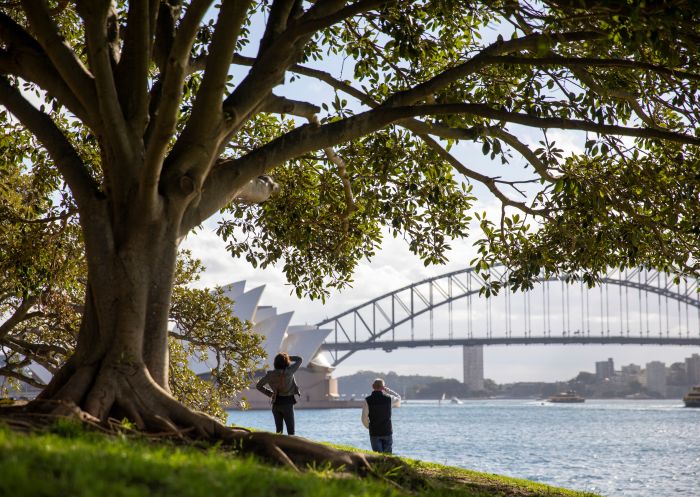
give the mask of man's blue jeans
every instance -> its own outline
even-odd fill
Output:
[[[387,453],[392,453],[392,448],[393,442],[392,435],[385,436],[370,436],[370,439],[372,450],[376,452]]]

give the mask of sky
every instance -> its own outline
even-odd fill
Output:
[[[474,253],[470,240],[455,243],[447,265],[425,267],[419,259],[408,251],[406,241],[386,237],[382,248],[372,260],[361,262],[355,274],[352,288],[333,292],[326,303],[296,298],[281,272],[278,268],[256,269],[243,260],[231,258],[225,249],[225,245],[213,231],[217,220],[211,219],[199,233],[189,236],[182,245],[204,262],[206,269],[197,287],[210,287],[245,280],[247,289],[265,285],[260,305],[273,305],[280,312],[294,311],[293,324],[314,324],[383,294],[420,280],[467,267]],[[500,383],[523,381],[550,381],[571,379],[581,371],[595,372],[595,362],[613,358],[617,368],[624,364],[634,363],[643,365],[653,360],[660,360],[669,365],[699,351],[690,347],[664,346],[529,345],[525,346],[487,346],[484,350],[484,376]],[[463,380],[461,347],[437,347],[414,349],[398,349],[388,353],[381,350],[358,352],[337,367],[334,376],[343,376],[362,370],[439,376]],[[541,308],[535,298],[532,303],[533,321]],[[516,310],[513,320],[516,329],[519,318]],[[455,319],[456,336],[459,332],[459,321]],[[591,309],[596,309],[598,304],[591,302]],[[696,325],[691,315],[691,328]],[[597,324],[590,327],[595,333]],[[657,318],[653,317],[652,330]],[[572,310],[573,316],[579,311]],[[636,319],[631,319],[633,327]],[[573,301],[577,294],[572,294]]]

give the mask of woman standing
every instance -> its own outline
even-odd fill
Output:
[[[303,360],[301,356],[290,356],[284,352],[275,356],[273,364],[275,369],[267,372],[256,384],[256,388],[261,392],[272,399],[272,411],[277,433],[283,433],[283,421],[286,426],[288,435],[294,435],[294,405],[296,401],[295,396],[301,394],[294,378],[294,374],[300,366]]]

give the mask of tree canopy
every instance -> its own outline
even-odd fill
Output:
[[[375,253],[385,230],[405,238],[411,250],[428,263],[444,262],[451,239],[468,237],[477,183],[502,203],[501,219],[480,218],[479,267],[501,262],[512,268],[510,286],[525,289],[540,271],[573,273],[591,282],[609,266],[648,265],[680,275],[698,276],[700,168],[698,161],[698,67],[699,15],[692,2],[677,0],[654,2],[548,1],[374,0],[148,1],[75,1],[20,0],[0,6],[0,117],[6,127],[28,135],[27,151],[5,159],[10,166],[27,163],[41,185],[66,195],[72,208],[58,216],[77,215],[88,267],[84,309],[75,353],[44,392],[43,398],[73,403],[100,420],[117,410],[147,429],[194,427],[202,434],[234,435],[173,401],[168,386],[167,322],[176,270],[177,249],[183,237],[216,213],[223,214],[218,231],[231,253],[263,267],[279,263],[299,295],[325,298],[331,288],[347,284],[358,261]],[[457,151],[463,142],[475,143],[493,164],[486,173],[473,165],[473,158]],[[564,135],[580,145],[565,151],[557,141]],[[285,445],[288,456],[302,445]]]

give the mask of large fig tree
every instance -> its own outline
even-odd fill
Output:
[[[519,286],[538,270],[601,268],[607,265],[644,262],[692,273],[698,200],[697,169],[698,12],[686,1],[663,2],[395,0],[220,0],[49,1],[21,0],[0,6],[0,103],[7,112],[2,117],[27,129],[42,149],[73,197],[85,243],[88,275],[83,316],[76,351],[42,394],[44,400],[71,402],[99,420],[118,412],[151,430],[194,428],[201,435],[242,436],[174,400],[168,389],[167,323],[178,247],[184,237],[212,215],[225,213],[219,229],[231,252],[263,266],[279,262],[301,296],[325,297],[329,287],[346,285],[358,260],[373,255],[385,227],[427,262],[443,262],[450,238],[467,236],[473,183],[479,183],[504,205],[500,223],[484,222],[483,265],[497,257],[521,268]],[[266,440],[265,447],[282,459],[309,452],[307,444]],[[475,143],[495,163],[489,171],[478,170],[459,142]],[[581,141],[581,153],[564,152],[552,139],[552,129]],[[657,217],[654,203],[669,201],[676,207]],[[639,189],[662,186],[649,201]],[[682,171],[687,185],[674,184],[675,171]],[[533,218],[543,226],[539,232],[530,227]]]

